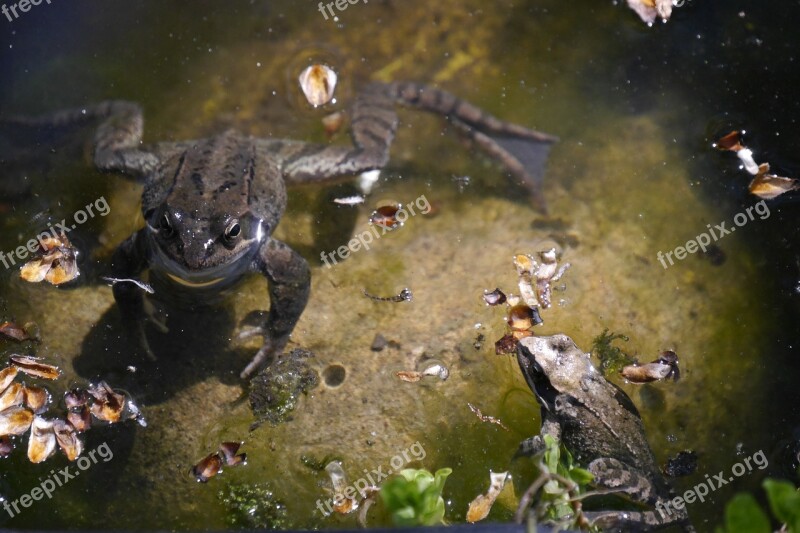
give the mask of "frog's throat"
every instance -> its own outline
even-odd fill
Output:
[[[170,273],[165,274],[172,280],[182,285],[193,288],[200,288],[209,287],[217,284],[225,280],[227,278],[222,277],[203,282],[191,282]]]

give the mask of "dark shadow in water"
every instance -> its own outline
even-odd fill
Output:
[[[255,353],[236,346],[230,339],[235,328],[231,312],[221,304],[218,308],[213,306],[190,309],[170,308],[166,324],[170,332],[162,333],[150,324],[146,325],[147,338],[156,360],[149,359],[140,343],[134,342],[123,328],[118,307],[114,306],[107,311],[84,340],[81,353],[74,361],[75,371],[82,377],[91,381],[103,379],[128,392],[141,404],[152,405],[166,401],[185,388],[214,376],[225,384],[240,384],[239,374]]]

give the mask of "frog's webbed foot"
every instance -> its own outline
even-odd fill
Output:
[[[594,484],[601,488],[623,493],[635,501],[645,503],[654,503],[658,496],[652,483],[648,478],[634,470],[624,463],[616,459],[610,458],[600,458],[594,460],[588,465],[588,469],[594,477]]]
[[[541,180],[550,145],[557,141],[555,137],[500,120],[445,91],[416,83],[371,83],[359,94],[352,108],[351,133],[354,146],[317,146],[300,143],[267,143],[268,149],[278,154],[286,182],[292,184],[327,181],[340,177],[382,168],[388,160],[390,146],[398,125],[395,104],[407,105],[444,116],[481,149],[501,164],[530,192],[535,206],[542,211],[546,208],[541,189]]]
[[[542,427],[539,435],[534,436],[524,440],[520,444],[517,451],[512,459],[520,457],[531,457],[545,450],[544,435],[551,435],[556,441],[560,441],[561,435],[561,427],[557,419],[550,414],[546,409],[542,408]]]
[[[262,330],[265,338],[264,344],[240,375],[241,379],[247,379],[284,349],[295,326],[305,308],[310,293],[310,270],[306,261],[283,242],[269,238],[262,245],[253,267],[269,279],[270,289],[270,310],[265,324]]]
[[[37,117],[13,117],[2,122],[16,126],[39,129],[50,128],[58,129],[69,128],[89,124],[94,121],[100,121],[94,137],[94,163],[100,171],[119,172],[141,178],[152,172],[159,163],[159,158],[151,152],[142,150],[141,145],[144,121],[141,107],[133,102],[123,101],[105,101],[84,108],[60,111],[54,114]]]

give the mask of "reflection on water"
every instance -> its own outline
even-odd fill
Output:
[[[146,143],[200,138],[232,128],[257,136],[327,142],[322,117],[347,107],[367,80],[412,80],[438,84],[506,120],[558,135],[544,180],[549,214],[533,211],[522,192],[476,151],[458,142],[457,129],[421,112],[403,111],[390,163],[363,204],[348,207],[331,201],[359,193],[353,184],[295,189],[276,233],[312,264],[312,296],[290,344],[314,352],[308,364],[323,377],[336,368],[337,380],[324,380],[300,399],[290,421],[257,427],[236,375],[259,346],[236,337],[270,301],[263,278],[249,279],[217,304],[191,312],[161,309],[168,332],[147,328],[155,362],[127,338],[105,277],[113,249],[143,224],[139,211],[141,187],[117,176],[98,174],[88,165],[90,128],[42,139],[17,131],[0,135],[0,154],[16,153],[0,167],[0,251],[10,251],[101,197],[108,200],[109,216],[92,218],[69,234],[81,252],[79,283],[64,289],[23,283],[12,268],[0,271],[1,318],[39,324],[41,343],[0,345],[6,354],[24,349],[62,367],[63,377],[49,388],[58,404],[65,389],[101,379],[135,397],[149,423],[96,427],[86,437],[87,451],[107,442],[114,460],[98,463],[12,519],[0,512],[0,523],[18,527],[213,529],[234,526],[335,527],[355,524],[355,515],[326,517],[314,509],[331,484],[323,466],[337,458],[352,482],[417,442],[426,452],[411,468],[453,468],[445,490],[448,522],[463,522],[469,501],[486,490],[487,472],[511,470],[517,496],[533,478],[529,463],[510,460],[519,442],[539,429],[539,410],[512,357],[494,355],[493,343],[505,334],[505,310],[484,305],[483,290],[517,291],[513,254],[532,254],[554,243],[572,266],[537,332],[569,334],[584,351],[604,328],[630,337],[624,349],[646,363],[665,349],[680,354],[682,380],[641,386],[620,383],[640,410],[659,463],[687,448],[699,454],[697,473],[673,481],[679,492],[763,449],[771,464],[714,492],[713,499],[688,506],[696,524],[718,525],[725,501],[737,490],[756,490],[763,475],[790,471],[797,424],[796,367],[791,362],[797,312],[797,203],[790,197],[769,201],[771,217],[755,219],[718,242],[714,257],[689,256],[664,270],[657,257],[756,204],[735,161],[711,149],[711,141],[733,129],[748,129],[753,152],[785,175],[796,175],[792,148],[797,145],[793,77],[791,16],[743,1],[711,6],[689,1],[666,24],[647,28],[623,3],[536,1],[440,2],[434,6],[412,0],[349,4],[345,11],[321,13],[314,4],[214,2],[130,4],[119,1],[42,5],[0,28],[2,115],[44,112],[112,98],[143,103]],[[423,197],[431,209],[327,269],[319,257],[370,230],[369,214],[387,203],[411,204]],[[16,500],[67,463],[62,456],[37,466],[26,461],[24,440],[0,466],[0,494]],[[296,78],[311,61],[337,67],[336,103],[316,110],[305,103]],[[188,470],[224,442],[245,440],[249,463],[199,485]],[[430,359],[449,369],[448,380],[400,381],[395,372],[423,370]],[[414,292],[412,302],[375,302],[362,294],[394,295],[407,286]],[[514,501],[500,498],[489,519],[510,521]],[[501,420],[508,429],[479,420],[467,404]]]

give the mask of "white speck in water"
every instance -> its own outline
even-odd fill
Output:
[[[261,62],[257,62],[256,65],[259,69],[261,66]]]
[[[480,323],[476,323],[474,326],[475,329],[480,329],[482,326],[482,324]]]

